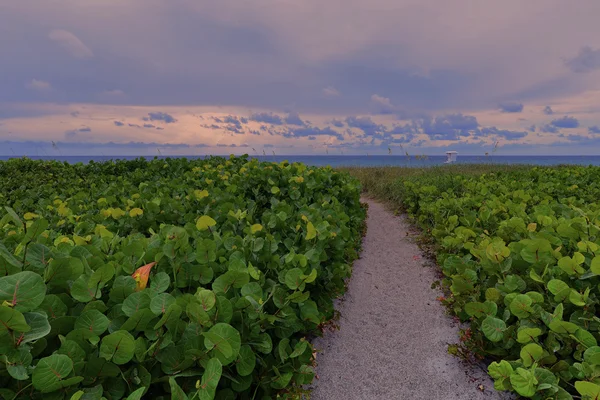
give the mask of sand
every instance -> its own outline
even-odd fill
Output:
[[[412,231],[405,218],[395,216],[378,203],[364,198],[369,203],[368,228],[360,259],[355,262],[347,293],[337,304],[340,312],[339,330],[325,333],[324,338],[317,338],[314,342],[317,352],[317,379],[313,382],[311,400],[392,399],[445,399],[507,399],[512,397],[494,390],[493,383],[480,368],[472,368],[447,353],[447,345],[458,341],[458,324],[445,314],[445,308],[435,299],[442,294],[430,286],[436,279],[436,267],[426,260],[408,233]]]

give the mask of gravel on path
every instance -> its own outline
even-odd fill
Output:
[[[366,235],[360,259],[355,262],[347,293],[338,303],[340,313],[339,330],[327,333],[313,342],[317,351],[317,378],[312,385],[312,400],[404,399],[408,400],[507,399],[513,397],[494,390],[493,383],[482,370],[465,365],[457,358],[447,353],[447,345],[458,341],[458,325],[445,314],[444,308],[435,298],[442,294],[430,286],[436,279],[436,269],[427,263],[418,247],[409,236],[410,226],[404,217],[395,216],[378,203],[364,198],[369,204]]]

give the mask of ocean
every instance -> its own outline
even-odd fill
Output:
[[[249,156],[260,160],[279,162],[283,161],[300,162],[314,166],[329,166],[334,167],[357,166],[363,167],[374,166],[394,166],[415,167],[438,166],[443,165],[446,160],[446,156],[428,156],[423,159],[398,155],[280,155],[273,156]],[[590,166],[600,166],[600,156],[509,156],[505,155],[499,156],[479,156],[459,155],[455,164],[526,164],[547,166],[565,164]],[[100,162],[118,159],[134,159],[140,156],[30,156],[31,159],[56,160],[71,163],[87,163],[92,160],[96,162]],[[163,156],[157,158],[161,159],[179,157],[184,157],[192,159],[201,158],[206,156]],[[15,157],[7,156],[0,156],[0,160],[7,160]],[[144,157],[149,160],[155,157]]]

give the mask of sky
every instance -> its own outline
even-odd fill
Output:
[[[442,154],[449,149],[464,154],[530,155],[534,154],[579,155],[600,154],[600,4],[599,0],[489,0],[221,0],[217,1],[195,0],[0,0],[0,156],[107,155],[302,154]]]

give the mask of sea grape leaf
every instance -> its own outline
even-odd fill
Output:
[[[207,332],[203,333],[205,339],[204,343],[207,350],[212,351],[212,353],[223,365],[227,365],[234,361],[237,358],[240,351],[241,343],[240,333],[236,329],[230,325],[225,323],[217,323]]]
[[[135,292],[131,294],[127,297],[123,303],[122,308],[123,312],[129,317],[133,316],[137,312],[142,309],[150,307],[151,300],[149,294],[145,291],[141,291],[139,292]]]
[[[22,344],[32,342],[44,337],[50,333],[51,329],[48,319],[46,315],[38,312],[28,312],[23,314],[27,323],[31,329],[26,332],[22,334],[20,341]]]
[[[490,341],[495,342],[502,340],[506,326],[505,322],[499,319],[494,317],[488,316],[482,321],[481,328],[485,335]]]
[[[303,290],[304,284],[304,275],[302,270],[298,268],[292,268],[287,271],[285,277],[285,282],[288,288],[292,290]]]
[[[246,376],[251,374],[254,370],[256,362],[256,356],[249,345],[242,345],[240,349],[239,355],[236,364],[236,370],[240,376]]]
[[[3,242],[0,242],[0,255],[7,263],[16,268],[19,270],[22,268],[22,264],[6,247]]]
[[[84,271],[84,267],[82,262],[79,258],[70,257],[66,258],[60,258],[50,261],[45,272],[45,280],[47,284],[60,287],[67,287],[66,282],[76,280]]]
[[[561,334],[574,334],[579,328],[578,326],[570,322],[562,321],[558,320],[554,320],[549,324],[549,328],[554,332]]]
[[[73,369],[73,363],[68,356],[61,354],[55,354],[50,356],[42,358],[38,363],[32,374],[32,383],[35,389],[36,389],[42,393],[49,393],[76,383],[66,379]]]
[[[151,299],[150,306],[150,310],[156,315],[164,314],[171,305],[175,303],[176,299],[171,295],[167,293],[160,293]]]
[[[214,306],[216,302],[216,297],[214,292],[209,290],[203,289],[199,289],[195,295],[205,312],[211,310]]]
[[[218,358],[212,358],[206,363],[205,371],[200,382],[198,386],[198,393],[200,400],[210,400],[214,399],[216,390],[222,374],[222,364]]]
[[[230,270],[215,279],[212,285],[212,288],[215,293],[226,293],[232,288],[240,288],[244,285],[249,282],[249,275],[247,271],[234,270]]]
[[[125,400],[141,400],[143,395],[146,388],[147,387],[141,387],[132,392]]]
[[[575,332],[574,336],[582,343],[588,348],[592,347],[597,346],[597,341],[595,337],[589,332],[586,330],[581,328]]]
[[[589,348],[584,352],[584,357],[585,361],[593,365],[600,365],[600,347],[596,346],[593,346]]]
[[[586,395],[590,399],[600,399],[600,385],[591,382],[583,381],[576,381],[574,385],[576,390],[580,395],[585,397]]]
[[[510,377],[513,373],[513,369],[511,365],[505,360],[501,360],[500,362],[493,362],[489,365],[488,370],[489,375],[494,379],[494,388],[499,391],[509,390],[511,388],[510,383]]]
[[[196,222],[196,228],[201,231],[207,230],[211,227],[216,225],[216,221],[212,218],[209,216],[204,215],[200,217],[199,217],[197,221]]]
[[[568,297],[570,293],[570,287],[566,283],[561,280],[557,279],[551,279],[547,284],[548,289],[551,293],[555,295],[554,299],[558,302],[562,301]]]
[[[533,363],[538,361],[542,357],[543,353],[543,348],[539,345],[535,343],[529,343],[521,348],[520,355],[522,361],[524,366],[527,367],[531,366]]]
[[[177,383],[174,377],[170,376],[172,377],[169,377],[169,384],[171,391],[171,400],[186,400],[190,399],[188,397],[182,389]]]
[[[510,375],[510,381],[512,386],[517,393],[525,397],[531,397],[535,394],[536,390],[536,386],[538,382],[533,372],[522,368],[518,368]]]
[[[583,274],[585,271],[581,265],[585,261],[585,257],[579,252],[575,252],[573,257],[565,256],[558,260],[558,266],[565,272],[569,275]]]
[[[118,365],[127,364],[133,357],[135,349],[135,342],[133,336],[128,332],[123,330],[119,330],[108,335],[102,338],[102,339],[99,351],[99,356]]]
[[[531,305],[533,300],[529,296],[520,294],[515,297],[515,298],[510,304],[510,309],[511,313],[519,318],[519,319],[526,318],[531,314],[532,310]]]
[[[99,336],[107,330],[110,323],[110,321],[104,314],[97,310],[93,309],[84,312],[76,319],[74,329],[84,329],[88,330],[94,334],[94,335]]]
[[[71,287],[71,296],[78,301],[83,303],[92,301],[95,297],[97,291],[95,286],[90,287],[89,284],[90,276],[82,275],[74,281]]]
[[[31,327],[27,323],[25,318],[23,314],[17,310],[0,304],[0,336],[4,333],[9,330],[17,332],[27,332],[31,330]]]
[[[525,344],[533,341],[542,334],[542,333],[541,329],[537,328],[522,328],[524,329],[520,329],[517,333],[517,342],[522,343],[520,344]]]
[[[0,303],[5,301],[16,310],[22,312],[33,311],[43,302],[46,292],[46,286],[41,276],[30,271],[25,271],[0,278]]]
[[[311,240],[316,237],[317,233],[317,232],[312,222],[308,221],[307,226],[307,232],[305,238],[305,240]]]
[[[11,351],[8,355],[4,356],[6,361],[6,369],[10,376],[17,380],[25,380],[29,379],[28,368],[31,364],[33,358],[29,349],[21,347]],[[3,356],[0,356],[0,361],[2,361]]]

